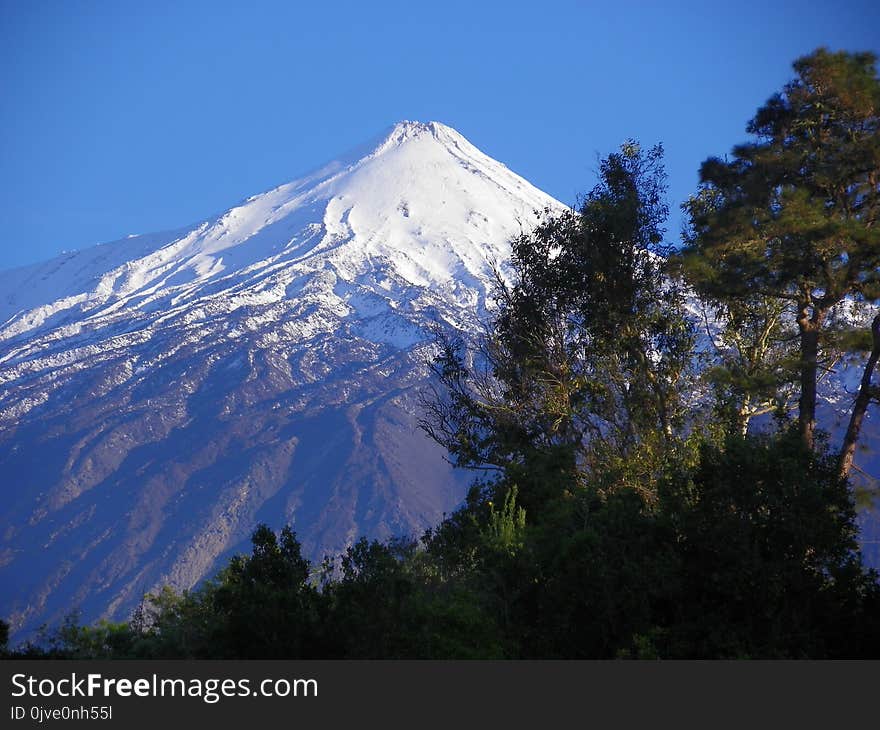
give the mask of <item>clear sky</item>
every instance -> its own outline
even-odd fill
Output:
[[[821,45],[835,49],[880,51],[880,3],[875,0],[688,2],[486,1],[243,1],[0,0],[0,269],[20,265],[126,235],[181,227],[222,211],[246,197],[278,185],[367,140],[400,119],[437,120],[453,126],[483,150],[566,204],[593,185],[597,160],[630,136],[646,144],[664,143],[673,211],[696,186],[699,162],[745,139],[744,125],[760,104],[792,76],[791,61]],[[678,215],[670,223],[670,238],[677,238]]]

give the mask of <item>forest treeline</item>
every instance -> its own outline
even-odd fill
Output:
[[[683,205],[688,222],[679,246],[667,244],[663,150],[629,141],[600,162],[599,181],[576,208],[559,215],[544,210],[537,227],[513,240],[510,270],[497,277],[495,309],[481,336],[466,339],[437,331],[434,388],[424,399],[421,425],[458,466],[480,474],[463,505],[419,539],[359,540],[338,559],[311,565],[291,529],[256,528],[251,554],[234,557],[216,576],[190,592],[163,591],[147,597],[129,622],[80,625],[74,618],[6,655],[111,658],[799,658],[880,657],[880,584],[859,553],[852,476],[863,423],[880,396],[875,374],[880,351],[880,86],[874,54],[819,50],[794,62],[794,78],[760,108],[746,128],[751,140],[701,165],[699,190]],[[844,432],[834,440],[822,423],[818,394],[843,363],[860,370],[858,390],[838,393],[838,406],[847,408]]]

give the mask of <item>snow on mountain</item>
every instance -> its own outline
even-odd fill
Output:
[[[428,330],[435,321],[466,330],[485,314],[494,264],[507,259],[510,237],[533,225],[535,210],[563,207],[441,123],[401,122],[374,143],[297,180],[252,197],[218,217],[179,231],[131,237],[0,274],[0,473],[4,474],[5,507],[0,515],[0,613],[21,633],[79,606],[85,619],[126,616],[144,592],[167,583],[190,588],[234,551],[246,550],[250,532],[259,520],[276,527],[292,522],[312,558],[341,550],[357,536],[418,533],[461,500],[465,483],[415,427],[418,397],[425,384]]]

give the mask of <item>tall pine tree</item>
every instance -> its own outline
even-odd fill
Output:
[[[794,62],[796,77],[759,109],[746,128],[755,140],[735,147],[731,159],[710,158],[701,166],[701,190],[686,205],[693,226],[683,254],[691,283],[705,296],[716,301],[765,297],[786,303],[798,329],[799,427],[805,445],[813,447],[816,420],[817,383],[825,356],[832,346],[831,311],[844,300],[870,303],[880,298],[880,155],[880,86],[873,54],[837,52],[820,49]],[[870,358],[840,457],[841,474],[848,474],[861,420],[873,394],[871,380],[876,358]]]

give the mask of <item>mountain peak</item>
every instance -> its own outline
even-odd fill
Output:
[[[399,121],[376,140],[303,177],[250,198],[221,215],[190,228],[164,234],[143,235],[61,256],[46,263],[0,274],[0,343],[75,320],[77,332],[86,324],[118,322],[136,316],[159,316],[166,306],[193,302],[211,292],[237,288],[260,273],[328,265],[347,280],[369,273],[378,260],[388,262],[403,279],[416,286],[433,286],[463,277],[489,277],[489,262],[506,259],[506,243],[537,210],[561,205],[476,147],[454,129],[440,122]]]
[[[438,143],[442,146],[458,147],[465,146],[475,148],[455,129],[436,121],[424,122],[412,120],[402,120],[386,128],[382,132],[365,142],[350,149],[344,154],[325,164],[303,179],[314,180],[326,175],[331,175],[356,166],[390,151],[405,147],[410,147],[411,143],[428,142]],[[294,184],[300,181],[295,179]]]
[[[426,150],[431,147],[453,151],[458,150],[470,155],[482,153],[459,132],[452,127],[436,121],[423,122],[414,120],[401,120],[386,129],[379,135],[368,142],[356,147],[334,161],[320,168],[317,174],[328,173],[335,173],[348,168],[355,167],[368,161],[394,151],[404,149],[410,154],[421,148]]]
[[[340,552],[355,535],[418,534],[455,506],[464,493],[438,452],[415,428],[418,395],[426,384],[425,349],[435,325],[471,330],[486,311],[494,283],[493,267],[510,258],[509,240],[530,224],[534,209],[561,205],[439,122],[402,121],[359,150],[298,179],[253,196],[219,215],[178,231],[141,235],[71,253],[41,264],[0,273],[0,473],[19,488],[0,517],[0,586],[21,586],[16,593],[0,591],[0,615],[11,617],[14,629],[26,631],[78,602],[86,617],[123,616],[145,592],[166,584],[190,588],[227,554],[246,546],[254,525],[265,514],[295,526],[311,556]]]
[[[411,120],[402,120],[393,125],[387,137],[387,141],[393,144],[400,144],[408,140],[420,138],[427,135],[441,141],[457,141],[466,139],[453,128],[436,121],[423,122]]]
[[[396,135],[416,136],[422,134],[427,134],[436,135],[441,129],[452,130],[452,128],[435,121],[423,122],[416,120],[401,120],[392,126],[392,133]]]

